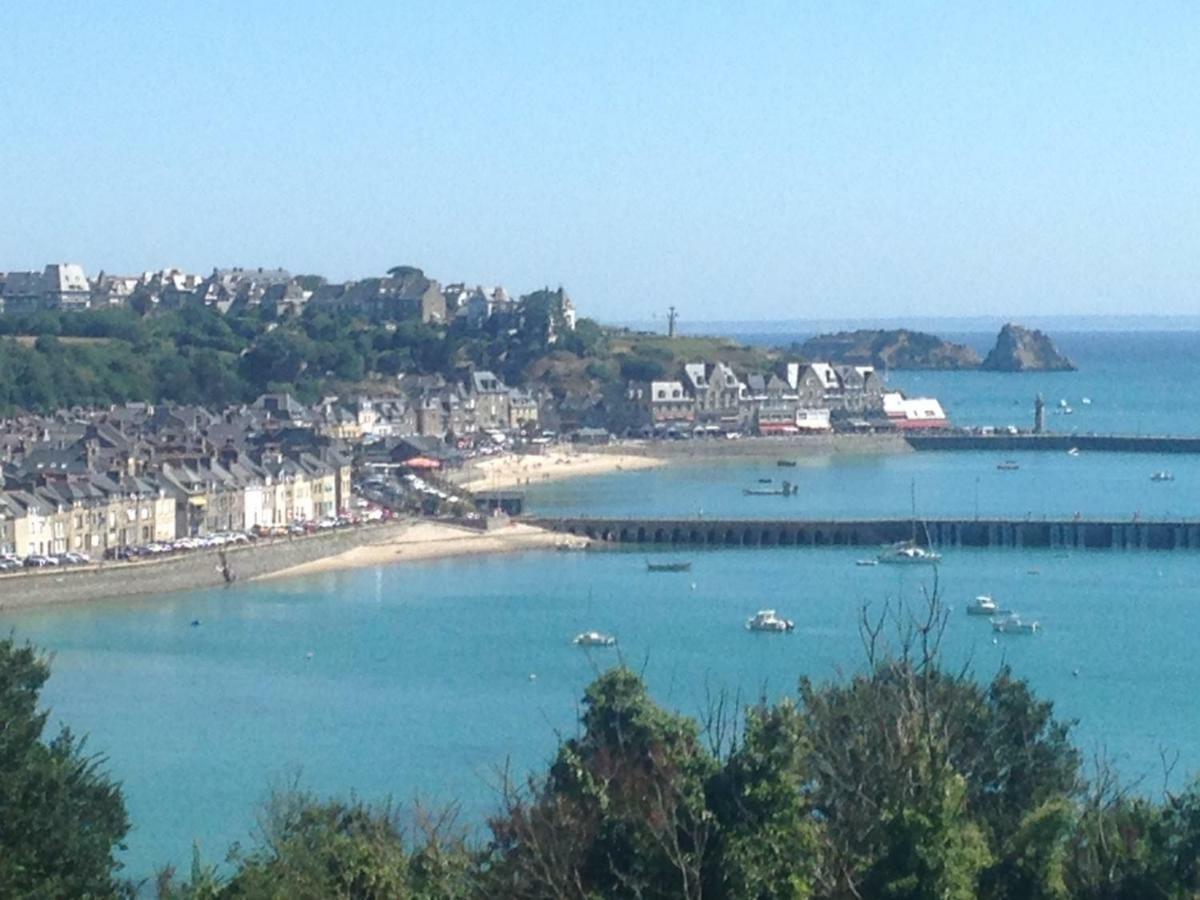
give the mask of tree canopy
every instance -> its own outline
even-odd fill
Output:
[[[17,645],[11,638],[0,640],[0,896],[28,898],[102,898],[126,896],[130,889],[121,879],[116,854],[129,827],[120,787],[105,773],[103,757],[87,753],[85,742],[74,737],[65,727],[47,741],[45,735],[48,712],[38,708],[38,697],[50,671],[46,660],[29,645]]]

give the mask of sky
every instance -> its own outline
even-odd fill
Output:
[[[607,320],[650,320],[674,303],[686,321],[977,315],[1184,314],[1200,310],[1200,3],[1155,3],[559,2],[156,2],[6,3],[0,90],[0,270],[26,270],[61,260],[118,273],[173,266],[206,273],[215,266],[279,266],[342,280],[410,263],[443,282],[504,284],[513,293],[562,284],[584,314]]]

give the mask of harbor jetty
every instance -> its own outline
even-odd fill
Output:
[[[975,432],[944,432],[906,435],[906,441],[911,448],[918,451],[968,451],[972,450],[993,451],[999,453],[1013,451],[1055,451],[1064,452],[1075,449],[1081,452],[1115,452],[1138,453],[1200,454],[1200,436],[1161,436],[1043,433],[1028,432],[983,434]]]
[[[911,519],[891,518],[848,520],[656,518],[528,517],[526,523],[605,544],[710,546],[715,547],[784,547],[873,546],[911,540],[925,546],[954,547],[1138,550],[1200,550],[1200,519],[1165,521],[1074,519],[928,519],[914,524]]]

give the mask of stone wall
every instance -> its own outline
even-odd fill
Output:
[[[222,585],[226,583],[221,556],[223,552],[231,574],[238,582],[280,571],[311,561],[337,555],[359,546],[395,539],[405,527],[403,523],[385,523],[227,547],[222,551],[214,550],[192,551],[168,557],[134,562],[107,562],[89,566],[57,567],[0,575],[0,611],[17,607],[163,593]]]

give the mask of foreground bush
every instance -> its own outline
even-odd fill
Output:
[[[104,773],[102,757],[87,755],[83,741],[75,739],[65,727],[49,741],[43,740],[48,712],[38,709],[38,696],[50,673],[47,661],[28,645],[19,646],[11,638],[0,640],[0,898],[100,898],[124,896],[130,889],[119,877],[120,867],[115,856],[129,827],[120,788]]]

